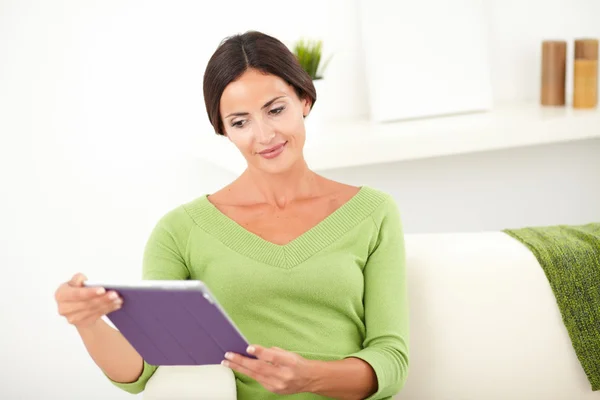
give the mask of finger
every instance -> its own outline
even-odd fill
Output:
[[[103,313],[103,315],[121,308],[123,303],[123,299],[117,293],[113,291],[109,291],[106,295],[103,296],[102,300],[99,304],[99,308]]]
[[[60,315],[67,317],[72,314],[78,313],[78,312],[86,310],[90,310],[90,304],[86,302],[79,302],[72,301],[68,302],[62,302],[58,307],[58,311]]]
[[[263,385],[268,385],[269,379],[264,375],[241,364],[239,364],[233,361],[225,360],[221,364],[233,370],[243,374],[257,381]]]
[[[79,287],[83,286],[83,282],[87,280],[87,278],[84,274],[80,273],[76,273],[71,279],[68,283],[72,286]]]
[[[280,379],[276,376],[260,374],[242,365],[229,361],[224,361],[223,364],[224,365],[255,380],[261,384],[264,388],[271,392],[279,394],[291,394],[286,392],[286,384]]]
[[[101,315],[105,315],[122,307],[123,299],[119,297],[117,293],[113,291],[110,291],[104,295],[100,298],[93,301],[93,304],[90,308],[93,313],[100,313]]]
[[[285,354],[293,354],[295,356],[297,355],[281,348],[277,347],[273,346],[275,347],[271,347],[270,349],[276,352],[282,353]]]
[[[55,293],[55,300],[58,302],[62,302],[79,301],[89,299],[103,294],[107,291],[105,289],[100,287],[96,288],[87,288],[76,286],[74,286],[72,282],[76,282],[74,283],[77,284],[78,280],[74,280],[63,283],[57,289]]]
[[[65,315],[85,310],[96,311],[101,311],[112,310],[114,306],[122,304],[122,299],[114,292],[112,291],[99,297],[84,301],[79,301],[61,302],[59,305],[59,314]]]
[[[65,317],[70,324],[77,324],[83,321],[92,319],[94,320],[119,309],[122,307],[122,301],[121,299],[106,301],[103,298],[102,301],[97,302],[92,306],[88,304],[82,308],[79,308],[64,314]]]
[[[297,361],[297,356],[293,353],[284,350],[280,348],[273,347],[271,348],[267,348],[257,345],[253,345],[254,349],[253,355],[254,355],[259,359],[276,365],[287,366],[292,366],[296,365]]]
[[[241,366],[261,375],[268,376],[279,376],[279,368],[275,366],[269,364],[262,360],[248,358],[239,354],[229,352],[225,354],[225,359]]]
[[[64,302],[75,301],[85,301],[89,300],[103,296],[106,292],[105,288],[99,287],[95,288],[81,287],[71,287],[69,291],[64,296]]]

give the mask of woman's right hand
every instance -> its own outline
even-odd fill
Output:
[[[65,317],[69,323],[79,328],[84,328],[92,326],[103,316],[120,308],[122,304],[122,300],[115,291],[107,291],[103,288],[92,288],[84,287],[82,283],[88,279],[83,274],[79,273],[74,275],[70,281],[66,282],[59,286],[55,293],[55,299],[57,303],[59,315]]]

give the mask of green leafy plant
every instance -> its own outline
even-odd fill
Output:
[[[300,39],[294,46],[293,51],[302,67],[310,76],[314,80],[322,79],[325,70],[331,59],[330,56],[326,61],[322,62],[322,40],[316,40]]]

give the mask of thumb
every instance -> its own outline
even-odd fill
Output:
[[[84,274],[80,273],[76,273],[69,282],[70,285],[73,286],[79,287],[83,286],[83,282],[87,280],[87,278]]]

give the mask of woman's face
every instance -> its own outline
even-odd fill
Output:
[[[303,116],[310,112],[310,101],[299,99],[293,87],[277,76],[265,74],[250,68],[238,79],[225,88],[220,101],[220,111],[225,132],[227,136],[237,147],[250,165],[263,171],[273,173],[283,172],[303,158],[302,150],[305,142],[305,130]]]

